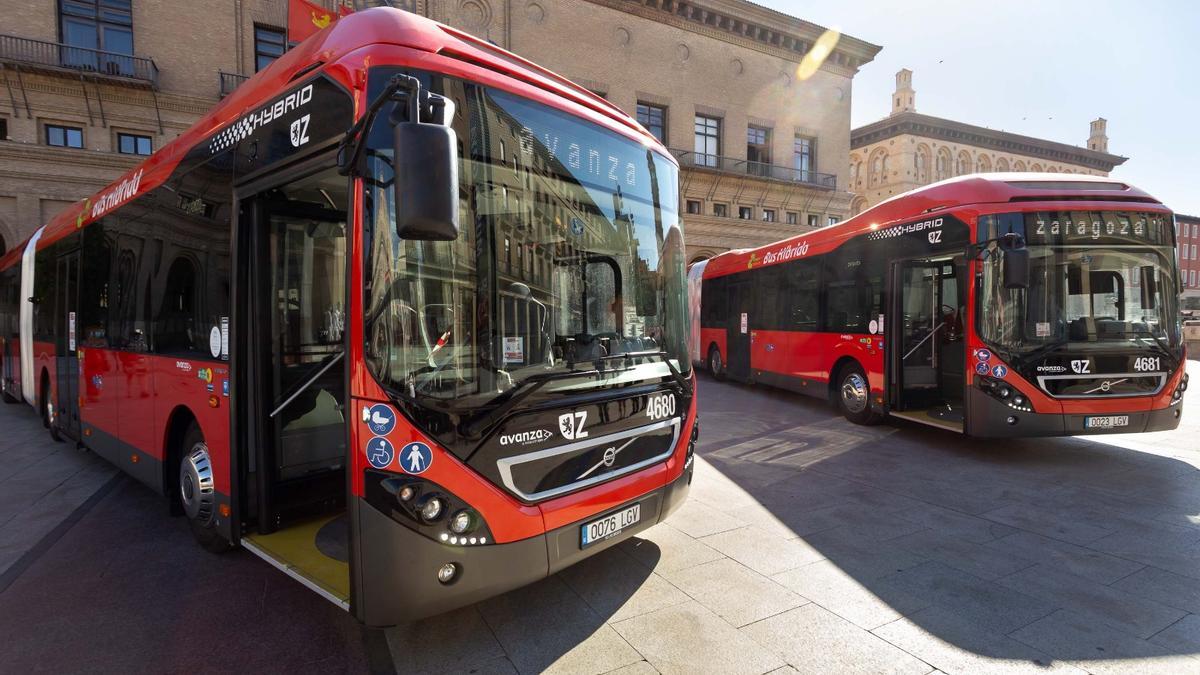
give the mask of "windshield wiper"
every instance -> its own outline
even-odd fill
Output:
[[[483,429],[490,426],[546,384],[553,381],[589,376],[597,376],[603,373],[597,369],[590,370],[572,370],[560,372],[539,374],[533,375],[523,380],[516,386],[501,396],[502,401],[498,406],[478,415],[470,421],[463,424],[460,429],[462,435],[466,437],[474,437]]]
[[[1027,362],[1031,362],[1039,360],[1050,352],[1068,345],[1070,340],[1064,339],[1046,344],[1018,357],[1020,359]]]
[[[668,368],[674,381],[678,384],[683,391],[690,395],[692,392],[691,386],[678,370],[671,362],[669,353],[663,350],[649,350],[637,352],[629,352],[600,357],[595,360],[597,363],[615,360],[630,360],[638,358],[659,357]]]

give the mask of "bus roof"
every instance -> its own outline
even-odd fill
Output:
[[[1122,181],[1106,177],[1075,174],[1041,173],[989,173],[965,175],[941,181],[894,196],[842,222],[756,248],[729,251],[714,257],[705,270],[705,277],[715,277],[742,271],[760,263],[767,252],[808,245],[814,254],[832,250],[846,240],[900,220],[910,220],[935,211],[974,204],[1068,200],[1081,200],[1103,202],[1129,202],[1158,205],[1158,201],[1147,193]]]
[[[188,152],[199,143],[287,89],[295,79],[335,63],[353,52],[372,45],[397,46],[445,56],[486,68],[575,103],[619,125],[667,157],[672,156],[652,135],[616,106],[573,82],[523,58],[469,34],[418,15],[389,7],[376,7],[347,15],[290,50],[265,69],[255,74],[185,131],[142,162],[87,199],[66,207],[51,219],[38,242],[40,250],[99,217],[110,209],[101,210],[95,218],[84,210],[95,209],[108,196],[129,193],[120,203],[151,190],[165,182]],[[28,237],[0,257],[0,270],[17,263],[28,243]]]

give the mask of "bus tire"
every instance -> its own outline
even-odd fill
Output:
[[[192,421],[183,436],[178,452],[179,462],[178,481],[174,496],[188,521],[192,534],[204,549],[216,553],[224,552],[233,547],[217,528],[217,509],[213,470],[207,445],[199,426]]]
[[[2,399],[4,403],[9,404],[16,404],[20,401],[18,398],[13,396],[6,392],[0,392],[0,399]]]
[[[711,345],[708,354],[707,364],[710,372],[716,380],[724,380],[725,376],[724,363],[720,351],[716,345]]]
[[[879,424],[883,416],[871,409],[869,383],[861,366],[856,362],[851,362],[843,366],[838,372],[836,388],[834,392],[838,408],[847,420],[855,424],[866,425]]]

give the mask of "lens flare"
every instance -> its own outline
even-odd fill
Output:
[[[805,81],[814,75],[836,47],[841,37],[840,32],[832,29],[827,29],[814,43],[811,49],[805,54],[796,70],[796,77],[801,81]]]

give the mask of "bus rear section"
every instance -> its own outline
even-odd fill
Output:
[[[1187,380],[1177,302],[1179,283],[1173,252],[1172,214],[1144,191],[1110,180],[1083,176],[1071,181],[1048,175],[1000,174],[953,179],[895,197],[841,224],[753,250],[726,253],[707,262],[700,287],[701,333],[698,351],[714,375],[779,386],[831,399],[851,422],[874,423],[889,416],[977,436],[1033,436],[1152,431],[1177,427]]]
[[[204,547],[219,552],[240,545],[368,624],[386,625],[447,611],[542,578],[656,524],[683,502],[690,484],[698,425],[688,338],[683,239],[678,214],[678,164],[660,144],[619,110],[575,84],[466,34],[399,10],[376,8],[346,16],[275,61],[188,131],[101,193],[59,215],[24,246],[0,259],[0,394],[36,406],[54,437],[83,444],[166,497]]]

